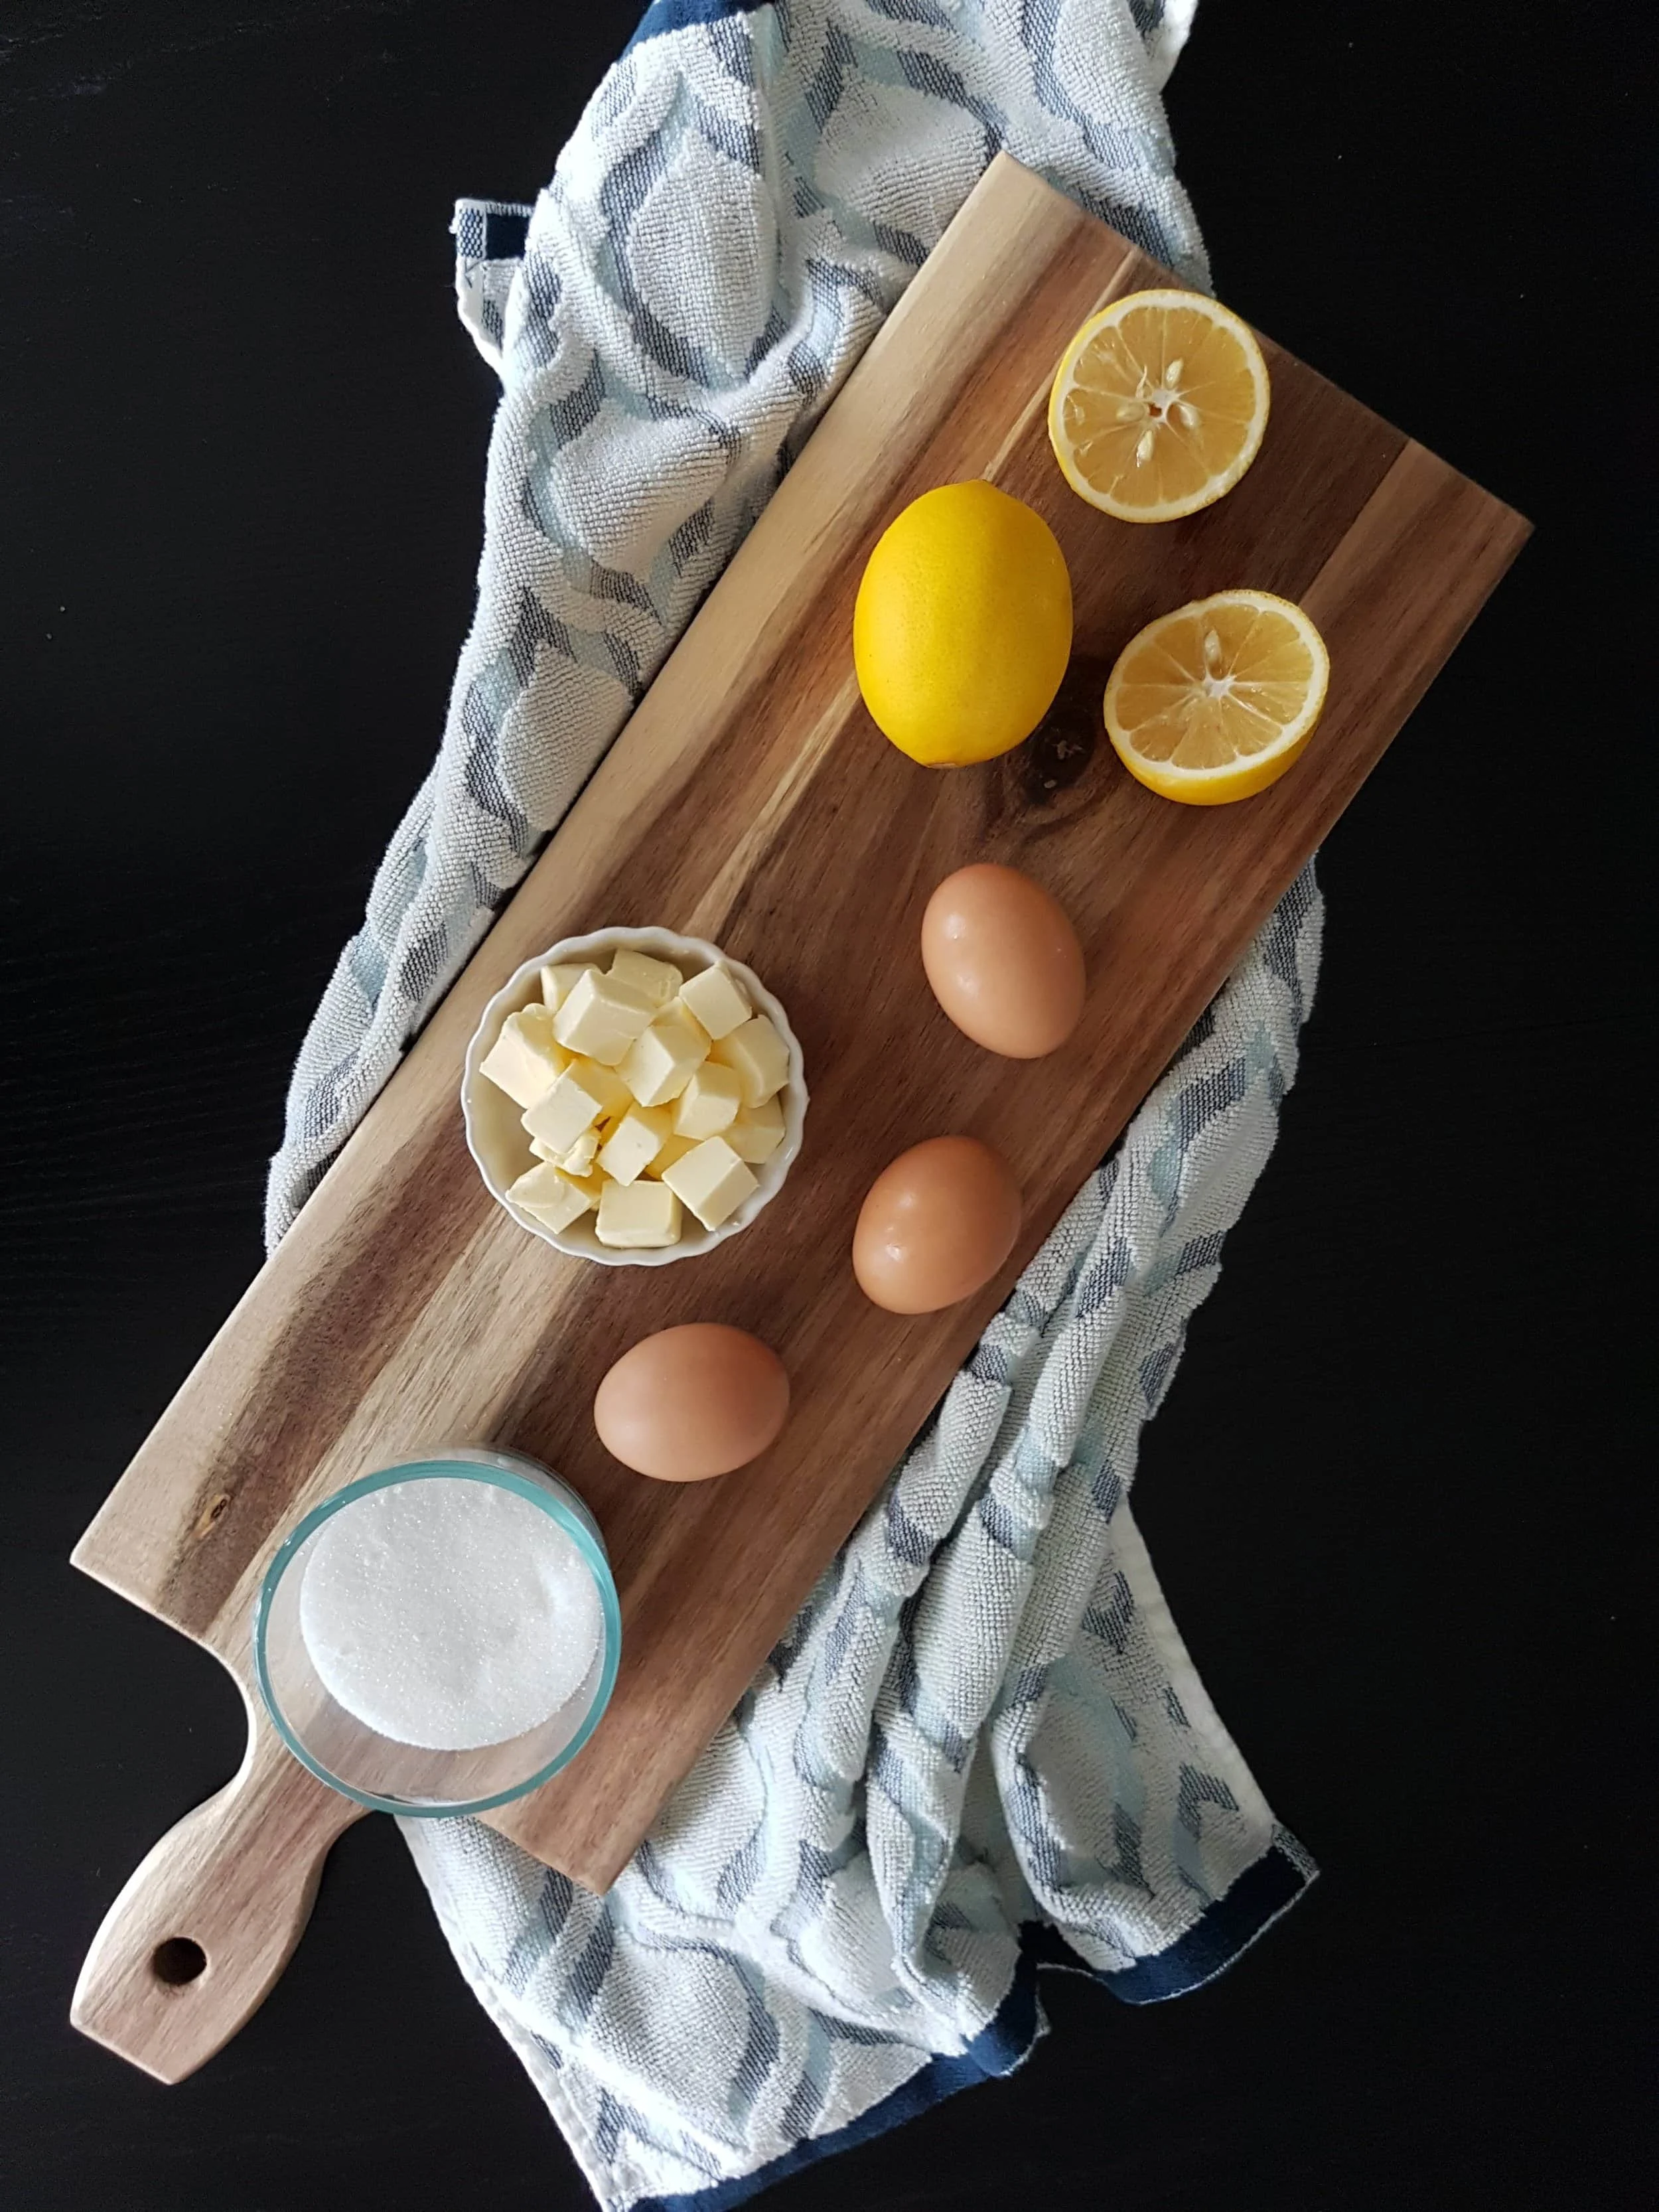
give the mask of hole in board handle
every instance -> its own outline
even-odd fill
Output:
[[[178,1937],[166,1939],[155,1948],[150,1959],[151,1970],[158,1980],[170,1987],[185,1986],[204,1973],[208,1962],[204,1948],[191,1939]]]

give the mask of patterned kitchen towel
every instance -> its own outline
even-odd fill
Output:
[[[464,1972],[526,2064],[608,2212],[731,2205],[776,2176],[1019,2061],[1042,2029],[1037,1966],[1063,1959],[1133,2002],[1181,1993],[1218,1972],[1299,1894],[1313,1869],[1268,1809],[1203,1693],[1164,1607],[1126,1503],[1141,1427],[1168,1389],[1190,1316],[1217,1277],[1220,1247],[1270,1151],[1316,971],[1322,908],[1310,870],[1288,895],[1100,1172],[1083,1189],[903,1462],[608,1898],[588,1897],[476,1823],[408,1823],[407,1837]],[[303,1048],[269,1193],[269,1236],[276,1240],[623,723],[833,393],[994,152],[1003,147],[1198,283],[1206,271],[1174,166],[1158,93],[1188,30],[1188,0],[656,0],[532,209],[467,201],[456,215],[461,317],[504,385],[489,460],[480,597],[435,766],[398,833]]]

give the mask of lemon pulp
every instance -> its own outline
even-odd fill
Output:
[[[1240,589],[1194,602],[1152,622],[1130,641],[1114,667],[1105,693],[1104,718],[1112,745],[1133,776],[1162,795],[1191,804],[1221,804],[1248,797],[1276,781],[1301,754],[1322,712],[1330,673],[1328,653],[1315,625],[1300,607],[1269,593]]]
[[[1051,389],[1048,428],[1057,460],[1073,489],[1092,505],[1122,520],[1149,522],[1178,519],[1212,503],[1237,484],[1259,450],[1269,412],[1269,380],[1260,344],[1241,319],[1200,295],[1164,289],[1127,295],[1091,318],[1066,348]]]

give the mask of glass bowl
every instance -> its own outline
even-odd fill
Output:
[[[503,1449],[459,1447],[368,1475],[331,1496],[301,1519],[280,1546],[261,1586],[254,1613],[253,1653],[257,1684],[273,1723],[294,1755],[323,1782],[371,1809],[416,1817],[454,1817],[493,1808],[535,1790],[574,1759],[592,1733],[611,1694],[620,1656],[621,1626],[617,1594],[598,1524],[580,1498],[556,1475],[522,1455]],[[477,1481],[511,1492],[545,1512],[570,1539],[592,1573],[601,1607],[601,1641],[587,1674],[574,1695],[536,1727],[501,1743],[462,1751],[423,1749],[381,1735],[335,1701],[315,1672],[300,1627],[300,1590],[314,1542],[328,1522],[349,1504],[387,1486],[440,1478]]]
[[[565,1254],[611,1266],[661,1266],[707,1251],[748,1226],[778,1192],[801,1147],[807,1100],[802,1051],[782,1006],[750,969],[708,942],[661,929],[618,927],[563,940],[523,964],[486,1006],[466,1054],[461,1096],[468,1147],[490,1193],[519,1225]],[[682,1236],[673,1246],[611,1249],[599,1243],[591,1213],[556,1231],[512,1202],[508,1187],[535,1164],[516,1103],[477,1072],[509,1015],[541,999],[540,971],[543,965],[596,962],[605,963],[624,946],[672,962],[689,975],[722,964],[744,985],[755,1012],[769,1015],[787,1047],[790,1073],[781,1094],[784,1139],[769,1159],[752,1168],[758,1187],[716,1230],[707,1230],[687,1211]]]

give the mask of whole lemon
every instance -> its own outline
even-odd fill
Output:
[[[854,660],[863,699],[878,727],[906,754],[927,766],[962,767],[1007,752],[1032,733],[1052,703],[1066,667],[1073,633],[1072,594],[1064,555],[1048,526],[1027,505],[981,479],[931,489],[904,508],[879,539],[862,574],[854,615]]]

